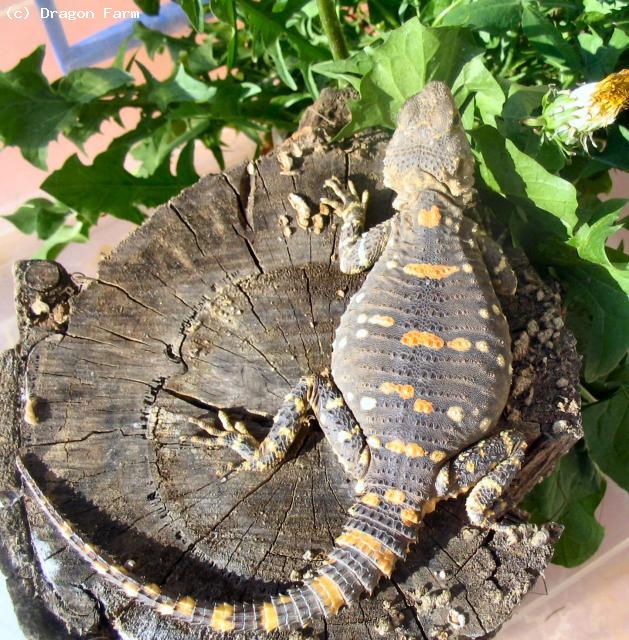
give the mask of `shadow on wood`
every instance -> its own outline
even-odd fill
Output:
[[[28,261],[16,265],[17,301],[22,343],[4,354],[0,385],[0,478],[5,492],[18,491],[13,459],[20,449],[44,491],[83,536],[119,561],[132,561],[133,571],[173,595],[189,594],[198,599],[256,598],[274,592],[308,571],[307,558],[330,549],[353,496],[351,486],[316,428],[277,471],[233,475],[224,483],[218,477],[237,456],[230,452],[204,449],[187,441],[197,429],[184,418],[215,414],[219,408],[240,409],[262,431],[294,381],[305,372],[323,370],[328,364],[334,330],[349,298],[365,277],[340,274],[335,261],[336,224],[324,210],[317,219],[324,180],[333,174],[373,193],[369,224],[388,216],[392,194],[382,187],[381,168],[386,134],[368,132],[334,147],[326,142],[347,116],[342,95],[326,91],[306,115],[298,132],[274,153],[220,175],[210,175],[159,210],[101,263],[97,280],[69,276],[55,263]],[[379,634],[390,637],[487,637],[502,625],[549,561],[558,526],[515,525],[511,535],[489,533],[466,526],[461,500],[443,504],[427,520],[410,560],[370,598],[305,634],[346,640]],[[139,640],[214,637],[213,632],[165,619],[113,590],[70,552],[33,504],[17,500],[0,513],[1,559],[21,621],[30,637],[125,637]],[[521,282],[517,298],[503,301],[514,343],[514,385],[502,420],[526,424],[531,444],[526,464],[510,494],[516,503],[581,435],[578,387],[579,361],[571,334],[563,327],[557,285],[542,282],[520,253],[510,251]],[[287,199],[294,192],[314,210],[299,221]]]

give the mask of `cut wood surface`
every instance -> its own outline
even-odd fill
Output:
[[[312,430],[280,468],[262,473],[244,472],[219,479],[239,457],[230,451],[210,449],[189,441],[200,430],[185,418],[214,417],[219,407],[243,416],[259,435],[298,376],[328,367],[334,330],[348,301],[365,277],[340,274],[336,260],[337,223],[325,212],[317,218],[325,180],[334,175],[372,193],[368,225],[390,216],[392,193],[382,187],[381,165],[387,134],[371,131],[337,145],[328,141],[347,117],[344,93],[326,92],[307,112],[297,133],[275,152],[219,175],[208,176],[160,209],[101,263],[97,280],[69,275],[55,262],[25,261],[16,266],[16,302],[22,342],[4,354],[0,376],[0,477],[4,509],[0,510],[1,563],[25,633],[31,638],[122,637],[136,640],[219,637],[209,630],[169,620],[117,592],[74,555],[30,499],[21,499],[13,460],[18,451],[53,504],[86,540],[166,593],[204,600],[255,599],[277,592],[304,575],[339,534],[354,491],[314,422]],[[450,501],[428,517],[409,559],[372,596],[303,634],[320,638],[429,637],[490,637],[510,615],[548,563],[560,528],[515,523],[510,532],[495,534],[466,525],[462,501]],[[572,336],[563,325],[558,286],[541,280],[519,252],[510,252],[521,282],[516,298],[501,300],[511,327],[514,349],[514,384],[502,421],[522,424],[530,444],[526,464],[510,493],[516,503],[581,435],[578,387],[579,361]],[[299,214],[289,204],[289,193],[299,195],[313,211]]]

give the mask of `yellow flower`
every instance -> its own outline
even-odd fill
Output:
[[[541,125],[543,136],[558,143],[566,150],[580,144],[587,150],[587,140],[592,141],[593,132],[613,123],[621,110],[629,107],[629,69],[624,69],[608,76],[599,82],[586,84],[571,90],[556,91],[552,90],[544,97],[542,114],[540,118],[527,120],[527,124]]]

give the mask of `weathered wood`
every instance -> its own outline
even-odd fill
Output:
[[[349,297],[364,279],[339,273],[335,259],[336,225],[328,216],[322,234],[299,228],[287,195],[297,193],[317,212],[325,178],[335,174],[373,192],[370,225],[387,216],[392,194],[383,188],[380,169],[386,135],[370,132],[337,146],[325,143],[346,115],[342,96],[326,92],[306,116],[298,133],[275,153],[222,174],[208,176],[160,209],[101,263],[97,280],[69,276],[55,263],[23,262],[15,267],[21,343],[4,355],[0,383],[0,479],[6,508],[0,512],[1,560],[22,623],[29,637],[122,637],[140,640],[214,637],[210,631],[167,620],[120,595],[76,558],[29,500],[18,500],[13,460],[19,449],[45,492],[82,535],[114,559],[131,561],[134,572],[168,592],[203,599],[255,598],[277,591],[308,569],[307,557],[329,549],[346,516],[353,489],[316,428],[277,471],[237,474],[220,483],[219,476],[236,454],[193,446],[187,439],[197,430],[181,416],[213,416],[219,407],[240,412],[262,432],[289,387],[302,373],[326,368],[335,327]],[[466,526],[461,502],[444,503],[427,521],[410,559],[372,597],[308,633],[343,640],[368,637],[489,637],[506,620],[548,562],[559,528],[520,524],[510,535],[489,533]],[[542,282],[520,254],[511,251],[522,284],[516,299],[503,300],[515,343],[514,385],[503,419],[525,424],[532,447],[512,495],[516,501],[540,479],[581,434],[577,386],[579,363],[571,334],[563,327],[557,286]],[[289,235],[279,216],[289,217]]]

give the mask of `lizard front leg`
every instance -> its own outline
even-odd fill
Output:
[[[331,207],[342,220],[342,224],[339,242],[339,266],[342,273],[353,274],[359,273],[373,266],[384,250],[390,233],[390,222],[386,221],[363,233],[368,199],[368,192],[364,191],[360,197],[352,181],[348,181],[347,190],[342,186],[337,177],[326,181],[325,185],[334,192],[338,200],[322,198],[321,202]]]
[[[437,478],[436,488],[439,496],[454,496],[471,489],[466,501],[466,509],[470,523],[482,527],[496,527],[495,522],[498,511],[505,510],[501,497],[521,467],[527,445],[522,435],[511,428],[480,441],[462,452],[441,469]]]
[[[203,429],[210,437],[193,437],[192,442],[212,448],[229,447],[244,458],[239,470],[264,470],[279,465],[285,458],[291,446],[308,426],[307,416],[310,411],[314,413],[337,457],[347,472],[354,478],[361,478],[366,471],[370,458],[365,439],[351,411],[345,403],[339,390],[329,377],[313,375],[301,378],[284,400],[273,420],[273,424],[267,436],[260,443],[252,436],[241,421],[233,422],[225,412],[219,411],[220,427],[195,418],[190,421]]]

